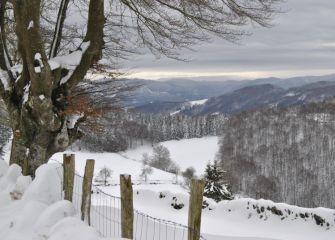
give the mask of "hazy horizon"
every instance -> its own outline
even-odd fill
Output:
[[[200,81],[210,81],[214,82],[227,81],[255,81],[265,79],[272,79],[270,78],[285,80],[293,79],[298,78],[314,78],[321,77],[334,76],[335,78],[335,69],[334,71],[328,74],[310,75],[300,75],[284,77],[272,76],[261,77],[251,78],[253,77],[248,78],[233,76],[209,76],[181,77],[169,77],[154,79],[138,77],[134,76],[136,75],[131,76],[126,75],[122,78],[129,79],[146,80],[151,81],[149,80],[156,81],[170,81],[179,80]]]
[[[199,46],[195,46],[196,52],[184,51],[180,52],[183,57],[193,61],[183,62],[165,58],[157,59],[149,53],[145,52],[140,55],[134,56],[132,60],[123,62],[120,59],[120,65],[127,71],[132,71],[131,77],[155,80],[171,78],[220,77],[238,79],[252,79],[272,77],[286,78],[290,77],[315,75],[319,76],[334,73],[335,51],[335,17],[332,10],[335,6],[335,2],[327,0],[289,0],[280,6],[284,13],[278,14],[273,21],[273,28],[264,28],[253,26],[248,28],[253,35],[245,36],[237,45],[215,38],[209,43],[204,43]]]

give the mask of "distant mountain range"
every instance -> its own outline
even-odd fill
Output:
[[[232,113],[265,107],[280,106],[287,106],[321,101],[327,98],[335,96],[335,75],[328,75],[319,77],[299,77],[287,79],[270,78],[254,80],[234,81],[225,81],[221,82],[215,81],[202,81],[183,80],[157,81],[137,80],[131,83],[141,85],[141,86],[126,103],[128,107],[133,108],[138,111],[150,113],[164,113],[194,115],[201,115],[215,113]],[[207,99],[199,102],[194,100],[202,100]]]

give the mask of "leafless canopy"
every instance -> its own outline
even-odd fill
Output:
[[[102,62],[117,68],[118,59],[128,58],[131,54],[140,52],[141,47],[146,47],[154,54],[158,56],[162,54],[172,58],[183,58],[179,54],[181,49],[188,48],[199,42],[209,40],[211,34],[229,41],[235,41],[245,34],[243,26],[253,23],[268,27],[273,14],[277,12],[277,3],[282,0],[0,0],[0,94],[5,103],[9,113],[11,126],[14,134],[11,162],[30,167],[30,172],[47,160],[53,153],[63,150],[80,136],[79,123],[86,118],[80,114],[81,118],[72,125],[73,112],[67,112],[69,100],[90,69],[100,70]],[[75,63],[68,64],[68,60],[77,55]]]

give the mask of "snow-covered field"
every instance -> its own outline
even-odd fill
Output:
[[[33,183],[30,184],[29,178],[22,178],[19,169],[11,167],[10,172],[3,162],[0,165],[0,240],[59,240],[76,239],[87,240],[100,239],[96,231],[80,222],[73,206],[67,202],[61,201],[60,196],[59,176],[55,170],[60,165],[53,163],[42,167]],[[320,240],[335,240],[335,211],[321,208],[315,209],[306,209],[264,200],[242,199],[218,203],[206,199],[208,206],[203,209],[202,232],[205,238],[209,240]],[[175,182],[182,182],[181,177],[177,180],[175,175],[156,169],[149,177],[149,183],[144,183],[140,176],[142,152],[152,153],[152,147],[145,146],[139,148],[119,153],[94,153],[76,152],[76,168],[79,174],[83,174],[85,159],[96,159],[95,175],[102,168],[106,166],[113,170],[111,186],[99,187],[105,192],[114,196],[119,196],[119,174],[131,174],[134,184],[134,209],[156,218],[187,225],[189,191]],[[161,143],[170,150],[172,159],[178,163],[182,170],[192,165],[196,168],[198,175],[202,174],[208,161],[213,160],[218,147],[216,137],[208,137],[208,138],[177,141],[170,141]],[[156,225],[150,220],[136,220],[136,230],[140,226],[146,229],[149,239],[157,239],[157,232]],[[11,192],[25,192],[21,200],[12,200]],[[95,208],[103,207],[97,200],[98,195],[94,194],[93,204]],[[53,156],[49,163],[62,160],[62,153]],[[184,204],[182,208],[178,210],[172,207],[172,203]],[[103,205],[109,205],[107,200]],[[155,235],[149,235],[153,231]]]
[[[153,149],[152,145],[145,145],[137,148],[128,150],[124,152],[114,153],[99,153],[77,152],[66,152],[76,154],[76,168],[79,173],[83,175],[85,164],[85,159],[96,159],[96,165],[95,170],[96,174],[102,167],[106,166],[113,170],[113,176],[115,181],[118,181],[118,176],[124,173],[131,174],[134,181],[140,181],[141,167],[142,162],[141,161],[143,153],[147,153],[152,155]],[[169,149],[172,160],[176,162],[180,167],[182,171],[191,166],[196,169],[196,174],[200,176],[204,173],[206,165],[209,161],[213,161],[218,150],[218,137],[205,137],[201,138],[168,141],[160,143]],[[156,181],[175,182],[175,177],[173,174],[167,173],[157,169],[154,169],[153,174],[149,176],[149,180]],[[63,153],[59,153],[54,155],[51,159],[52,160],[62,161]]]

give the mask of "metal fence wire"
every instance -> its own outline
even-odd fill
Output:
[[[93,184],[91,194],[90,222],[92,227],[94,227],[103,237],[110,238],[121,238],[121,198],[107,193],[100,189],[97,185]],[[134,218],[133,235],[135,240],[188,240],[188,234],[197,234],[187,226],[174,222],[154,217],[134,209]],[[74,181],[72,202],[77,213],[81,213],[82,189],[85,178],[76,173],[74,175]],[[63,170],[63,166],[56,170],[59,171],[62,183],[63,181],[62,175]],[[206,240],[201,234],[197,239]],[[62,190],[62,198],[64,198],[64,194]]]

